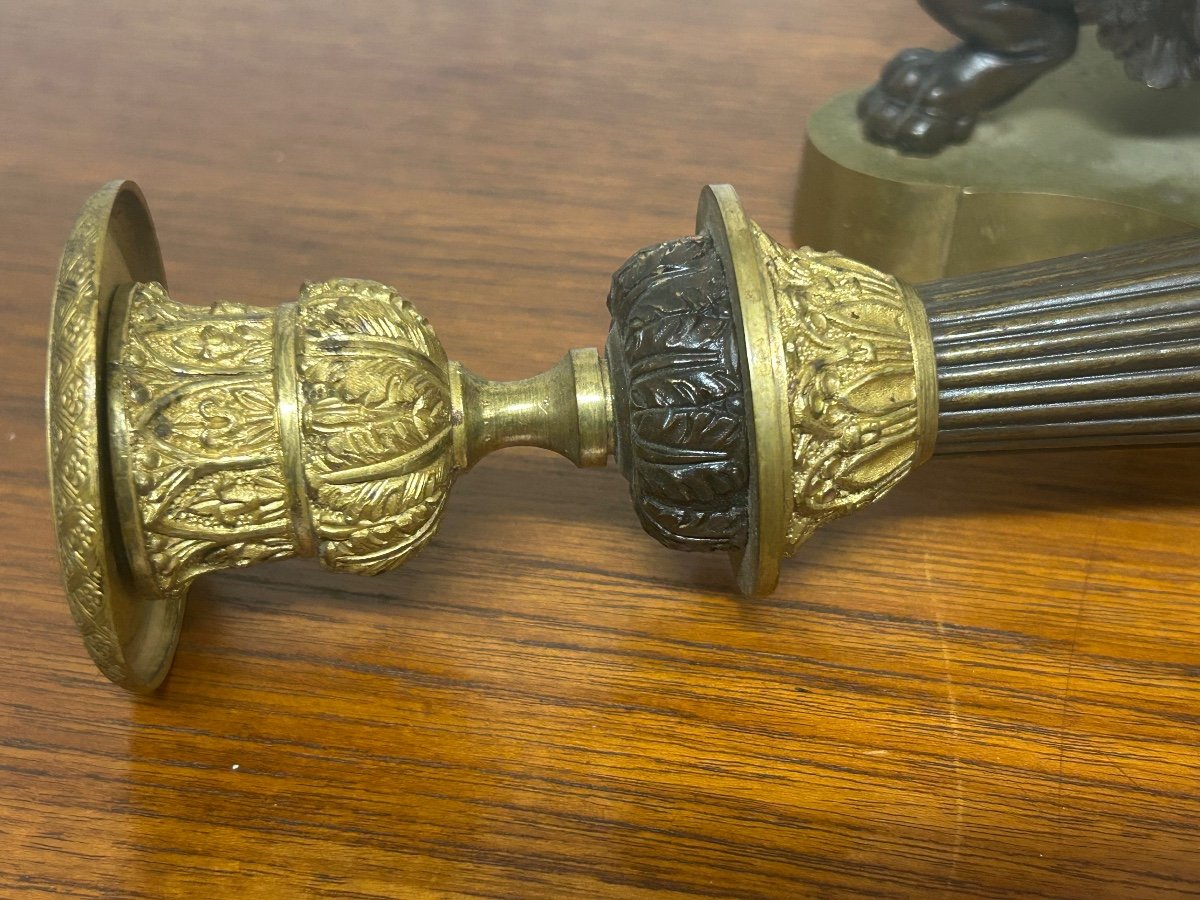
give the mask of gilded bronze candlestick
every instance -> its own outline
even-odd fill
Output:
[[[710,185],[701,194],[695,234],[637,252],[614,274],[607,302],[613,320],[604,351],[573,349],[551,371],[519,382],[491,383],[448,358],[429,323],[394,289],[370,280],[342,279],[304,284],[298,299],[274,309],[224,302],[200,308],[170,298],[154,229],[141,192],[131,182],[112,182],[88,201],[65,247],[54,300],[48,391],[51,480],[65,588],[87,648],[105,676],[135,691],[155,688],[170,667],[190,582],[206,572],[292,556],[312,556],[334,570],[370,575],[396,568],[434,536],[454,479],[491,451],[522,444],[552,449],[585,468],[617,459],[644,528],[667,547],[726,552],[745,595],[764,594],[775,586],[779,563],[825,522],[877,500],[933,453],[990,449],[1192,441],[1200,434],[1200,240],[1186,238],[915,287],[834,253],[784,249],[747,218],[732,187]]]

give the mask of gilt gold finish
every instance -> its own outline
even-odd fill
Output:
[[[508,382],[495,382],[475,376],[458,363],[451,363],[450,382],[453,421],[454,463],[459,470],[469,469],[484,455],[506,447],[531,446],[555,451],[580,467],[604,466],[613,448],[611,398],[607,368],[595,348],[570,350],[553,369],[530,378]]]
[[[133,690],[148,690],[160,682],[169,668],[183,615],[183,599],[134,584],[120,531],[121,516],[115,507],[109,449],[101,415],[106,393],[104,341],[111,299],[119,286],[144,281],[166,283],[154,228],[140,192],[134,184],[113,182],[86,202],[62,253],[53,302],[47,389],[47,413],[52,505],[64,587],[73,616],[96,666],[111,680]]]
[[[228,302],[198,309],[173,302],[158,283],[141,283],[119,291],[110,322],[110,424],[117,498],[135,574],[165,594],[180,593],[203,572],[280,558],[315,555],[330,569],[373,574],[397,566],[429,539],[446,498],[452,474],[451,410],[446,357],[431,328],[407,302],[385,286],[368,281],[340,280],[304,285],[299,301],[272,310]]]
[[[753,224],[755,243],[775,299],[774,311],[781,333],[785,356],[790,433],[792,510],[785,539],[785,552],[790,556],[820,525],[878,500],[932,453],[936,437],[937,389],[932,340],[923,308],[912,288],[871,268],[831,252],[785,249]]]
[[[436,530],[455,473],[469,468],[485,454],[506,446],[529,445],[555,450],[580,465],[604,465],[609,451],[605,377],[595,350],[572,351],[556,369],[523,382],[497,383],[477,378],[449,360],[432,329],[407,300],[375,281],[341,279],[303,286],[299,300],[274,310],[226,302],[203,309],[175,303],[157,282],[125,286],[118,291],[110,326],[110,421],[116,496],[133,571],[141,583],[164,596],[178,596],[203,572],[294,556],[315,556],[329,569],[373,576],[398,566],[425,544]]]
[[[739,311],[752,409],[747,419],[751,448],[750,533],[747,545],[735,566],[740,589],[748,596],[764,595],[775,588],[780,558],[793,553],[820,525],[879,499],[934,450],[937,416],[936,372],[931,339],[921,303],[910,287],[885,274],[833,253],[785,249],[746,217],[735,192],[729,185],[714,185],[702,192],[697,229],[715,234],[724,259],[731,260],[731,285]]]
[[[608,301],[613,320],[603,358],[595,349],[571,349],[552,370],[520,381],[492,383],[449,358],[429,323],[396,290],[375,281],[342,278],[305,284],[296,300],[271,308],[224,301],[203,308],[179,303],[168,294],[152,223],[137,187],[114,181],[88,201],[64,250],[54,302],[47,387],[52,490],[64,587],[88,649],[105,676],[133,690],[150,690],[165,677],[176,645],[188,586],[207,572],[289,557],[313,557],[332,570],[370,576],[397,568],[434,537],[455,479],[493,451],[520,445],[552,449],[581,467],[604,466],[611,455],[629,482],[634,508],[646,531],[668,547],[729,553],[739,588],[750,597],[775,587],[779,564],[824,524],[880,499],[935,451],[1200,441],[1200,239],[1184,238],[915,286],[839,254],[783,248],[748,218],[731,186],[712,185],[701,193],[695,234],[638,251],[614,274]]]
[[[88,201],[63,253],[55,299],[48,381],[49,438],[59,551],[68,599],[92,657],[109,679],[135,690],[151,689],[165,676],[179,632],[187,587],[205,572],[296,556],[315,556],[330,569],[370,575],[399,566],[435,534],[453,478],[493,450],[522,444],[553,449],[582,466],[605,465],[611,445],[607,373],[595,350],[572,351],[556,369],[526,381],[497,383],[478,378],[449,360],[431,327],[406,299],[380,283],[346,278],[304,285],[298,300],[273,309],[228,302],[196,308],[168,297],[152,225],[140,193],[132,183],[113,182]]]

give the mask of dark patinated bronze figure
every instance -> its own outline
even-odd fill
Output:
[[[1153,88],[1173,87],[1200,77],[1200,0],[919,0],[921,7],[961,41],[950,50],[906,49],[885,65],[878,83],[863,96],[857,109],[868,139],[912,154],[929,155],[969,137],[979,115],[1008,101],[1045,73],[1065,62],[1074,53],[1081,25],[1096,24],[1099,42],[1124,62],[1128,76]]]

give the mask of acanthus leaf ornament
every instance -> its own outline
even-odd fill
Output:
[[[790,555],[823,524],[880,499],[933,451],[936,393],[931,338],[923,310],[912,289],[892,277],[833,252],[785,249],[755,225],[754,238],[771,288],[784,347],[791,433],[793,506],[786,537],[786,552]]]

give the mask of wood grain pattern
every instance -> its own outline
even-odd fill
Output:
[[[908,0],[606,3],[541,2],[159,3],[48,0],[0,5],[0,348],[0,516],[7,529],[0,591],[0,895],[58,891],[91,896],[804,896],[1162,896],[1200,893],[1200,575],[1200,456],[1185,448],[936,459],[876,508],[828,527],[808,544],[768,601],[735,600],[724,559],[667,551],[642,534],[616,471],[582,472],[534,450],[490,458],[454,489],[445,530],[404,570],[366,581],[293,561],[198,581],[174,672],[159,695],[139,700],[100,680],[80,646],[57,580],[46,481],[41,394],[48,300],[57,255],[82,199],[109,177],[137,178],[158,220],[174,296],[185,301],[286,301],[302,279],[354,275],[396,284],[431,318],[451,354],[490,377],[519,377],[550,366],[566,348],[602,342],[609,274],[636,248],[686,234],[701,184],[732,180],[767,231],[786,235],[805,116],[834,91],[869,81],[895,48],[945,39]]]

